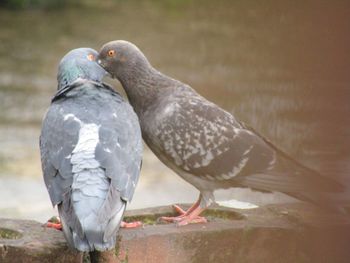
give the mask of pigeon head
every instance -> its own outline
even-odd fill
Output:
[[[107,43],[102,47],[98,56],[97,61],[102,67],[112,75],[112,77],[121,80],[128,77],[137,77],[137,73],[145,70],[151,67],[147,59],[137,46],[127,41],[121,40],[113,41]],[[129,75],[132,74],[133,76]]]
[[[58,89],[61,89],[66,86],[69,85],[77,79],[79,78],[83,79],[92,80],[97,82],[101,82],[103,78],[107,73],[96,61],[98,54],[94,49],[88,48],[78,48],[72,50],[65,55],[60,62],[58,69],[58,73],[57,77],[58,83]]]

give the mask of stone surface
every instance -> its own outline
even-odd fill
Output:
[[[206,224],[200,224],[178,227],[173,224],[160,224],[155,220],[160,216],[173,214],[171,207],[162,207],[139,210],[128,211],[125,219],[130,221],[142,219],[145,223],[144,228],[134,229],[121,229],[120,234],[120,241],[116,250],[121,262],[164,263],[214,262],[257,263],[262,262],[277,263],[299,263],[317,262],[322,263],[348,263],[350,256],[350,224],[347,218],[326,214],[310,205],[300,204],[291,205],[276,205],[247,210],[239,210],[219,207],[215,206],[205,212],[210,222]],[[68,249],[65,242],[62,232],[52,229],[43,228],[38,222],[23,220],[0,219],[0,262],[77,262],[81,259],[79,254]]]
[[[34,221],[26,220],[0,219],[0,262],[3,263],[21,263],[44,262],[42,263],[51,262],[56,262],[60,263],[69,262],[79,262],[81,255],[74,251],[71,251],[67,246],[64,238],[62,232],[44,227],[39,223]],[[15,236],[11,236],[1,235],[4,232],[8,232],[9,229],[16,232]]]
[[[289,263],[305,262],[344,263],[349,262],[350,254],[350,225],[348,219],[334,215],[326,214],[310,205],[300,204],[289,205],[269,206],[256,209],[246,210],[224,209],[217,207],[208,211],[210,223],[206,224],[191,225],[179,228],[172,224],[168,225],[152,225],[136,230],[122,230],[120,248],[123,255],[127,254],[128,262],[162,262],[166,263],[197,262],[215,262],[256,263],[261,262],[278,263],[282,262]],[[169,206],[160,208],[141,210],[132,212],[146,217],[154,212],[158,216],[171,213]]]

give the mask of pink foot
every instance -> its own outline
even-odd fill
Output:
[[[206,218],[204,217],[199,216],[192,218],[190,216],[186,216],[181,220],[176,223],[178,227],[179,226],[184,226],[189,224],[206,223],[208,222]]]
[[[54,229],[62,231],[62,225],[59,217],[58,216],[54,216],[50,218],[45,225],[46,227],[50,228],[54,228]]]
[[[140,227],[144,224],[141,221],[129,222],[122,221],[120,225],[121,228],[135,228]]]
[[[178,213],[181,215],[186,215],[187,211],[183,209],[179,206],[177,205],[173,205],[173,209]],[[190,210],[189,208],[188,212]]]
[[[49,219],[45,225],[45,226],[49,228],[53,228],[57,230],[62,230],[62,225],[60,220],[59,217],[55,216],[53,216],[53,217]],[[130,223],[122,221],[120,226],[123,228],[135,228],[139,227],[143,225],[142,222],[139,221],[131,222]]]
[[[187,212],[181,208],[181,207],[177,205],[174,205],[172,206],[175,211],[179,214],[180,214],[179,216],[171,217],[166,217],[164,216],[160,218],[161,221],[170,222],[178,222],[182,220],[186,215]]]
[[[207,219],[204,217],[199,216],[199,214],[204,210],[199,207],[199,202],[197,202],[190,208],[186,211],[181,208],[181,207],[177,205],[173,205],[174,210],[180,214],[179,216],[173,217],[163,217],[159,218],[163,221],[168,222],[174,222],[179,226],[183,226],[188,224],[199,223],[207,223]]]

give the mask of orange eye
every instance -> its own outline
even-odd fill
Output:
[[[109,50],[108,52],[108,56],[112,57],[115,56],[115,52],[116,54],[115,50]]]
[[[89,54],[88,56],[87,54],[87,59],[91,61],[94,61],[95,60],[95,56],[93,54]]]

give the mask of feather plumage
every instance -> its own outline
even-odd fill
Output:
[[[40,138],[41,155],[44,178],[53,205],[58,205],[66,237],[69,244],[82,251],[93,250],[105,250],[114,247],[116,235],[127,201],[131,200],[139,175],[142,147],[141,134],[137,118],[131,106],[107,85],[85,80],[78,80],[65,88],[65,92],[58,91],[43,121],[42,132]]]
[[[344,186],[329,178],[325,177],[293,160],[267,140],[251,129],[237,120],[234,116],[213,103],[208,101],[189,86],[177,80],[171,78],[154,69],[142,52],[130,42],[120,40],[110,42],[104,45],[99,54],[98,61],[109,73],[121,82],[140,120],[144,140],[161,161],[200,191],[201,206],[206,207],[214,200],[213,191],[217,189],[235,187],[247,187],[263,191],[280,191],[304,200],[311,200],[305,193],[309,196],[314,194],[316,203],[320,192],[338,192],[344,190]],[[108,50],[114,50],[117,55],[113,57],[108,56]],[[319,200],[318,204],[322,206],[323,200]]]

